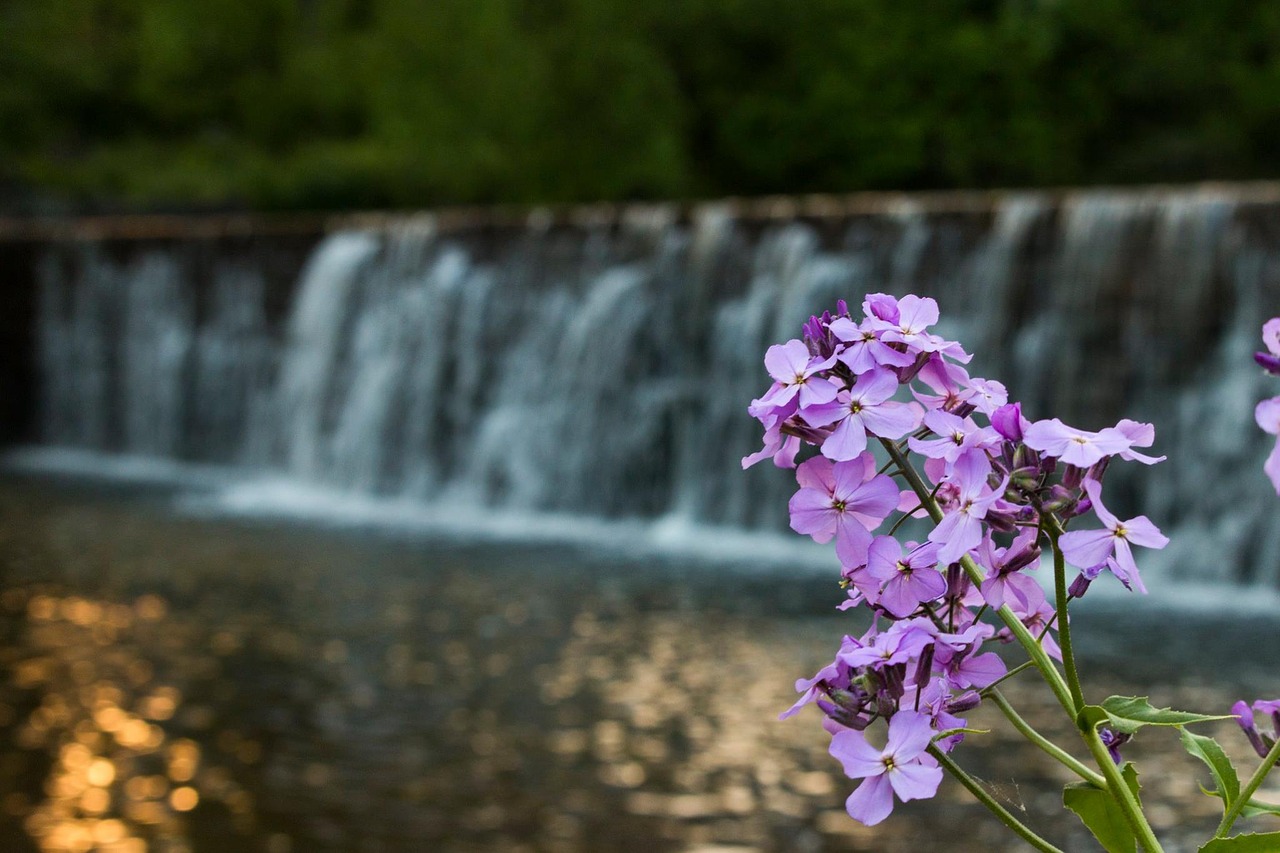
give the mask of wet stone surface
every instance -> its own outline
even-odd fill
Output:
[[[869,830],[846,818],[842,802],[854,784],[840,775],[814,713],[780,724],[775,716],[793,701],[792,682],[823,665],[854,622],[827,609],[839,599],[833,583],[637,561],[633,563],[557,549],[479,547],[339,531],[182,518],[165,511],[163,495],[99,492],[10,477],[0,481],[0,844],[5,851],[462,851],[1023,850],[957,784],[945,782],[936,800],[900,806],[887,822]],[[1234,625],[1189,617],[1102,611],[1079,618],[1089,696],[1144,692],[1157,704],[1222,712],[1237,698],[1280,694],[1280,678],[1250,637],[1275,636],[1275,624]],[[1064,773],[983,708],[969,722],[992,733],[971,738],[955,755],[1000,798],[1067,851],[1096,849],[1072,816],[1059,813]],[[1139,762],[1149,814],[1171,851],[1188,850],[1214,826],[1216,803],[1195,787],[1208,781],[1168,733],[1144,734],[1126,752]],[[1005,691],[1044,732],[1063,732],[1062,714],[1029,672]],[[1230,725],[1209,726],[1241,768],[1254,764],[1246,743]],[[1170,647],[1185,668],[1167,666]]]

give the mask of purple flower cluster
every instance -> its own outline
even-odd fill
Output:
[[[1280,738],[1280,700],[1257,700],[1251,706],[1243,701],[1238,701],[1232,708],[1232,712],[1258,755],[1265,758],[1270,750]],[[1269,718],[1273,728],[1270,733],[1263,733],[1258,730],[1254,714]]]
[[[1278,436],[1276,445],[1266,462],[1264,468],[1278,494],[1280,494],[1280,395],[1263,401],[1258,404],[1255,411],[1255,419],[1260,428],[1266,432]],[[1265,323],[1262,329],[1262,339],[1269,352],[1259,352],[1255,354],[1255,360],[1272,375],[1280,375],[1280,316]]]
[[[1163,547],[1168,541],[1145,516],[1121,520],[1102,504],[1102,481],[1111,459],[1159,462],[1138,450],[1154,443],[1153,426],[1127,420],[1093,433],[1052,419],[1030,422],[1000,383],[971,376],[963,365],[971,360],[961,346],[930,331],[939,319],[937,303],[928,297],[867,295],[861,319],[854,319],[845,303],[805,323],[802,338],[769,348],[764,363],[774,383],[748,410],[764,427],[764,447],[742,461],[744,468],[770,457],[778,467],[795,468],[799,489],[789,503],[791,528],[821,543],[834,542],[848,596],[840,609],[865,608],[875,614],[870,628],[858,637],[846,636],[834,661],[795,686],[801,697],[783,718],[812,703],[824,713],[832,750],[851,778],[865,779],[846,802],[850,815],[870,826],[887,817],[895,796],[904,801],[934,795],[942,774],[928,747],[948,752],[963,739],[964,713],[980,704],[982,691],[1006,674],[1005,664],[986,644],[1011,641],[1010,630],[981,621],[985,611],[1006,606],[1054,658],[1061,656],[1051,633],[1059,616],[1028,571],[1038,567],[1042,550],[1067,522],[1092,511],[1102,528],[1062,533],[1058,541],[1065,558],[1081,571],[1071,591],[1079,597],[1105,569],[1128,587],[1145,591],[1130,546]],[[870,448],[880,444],[916,458],[924,475],[912,485],[906,471],[879,463]],[[893,535],[904,517],[931,515],[937,523],[922,541],[901,541]],[[868,744],[866,730],[881,717],[889,722],[886,747]],[[876,535],[885,521],[897,516],[887,534]],[[798,465],[805,444],[817,449]]]

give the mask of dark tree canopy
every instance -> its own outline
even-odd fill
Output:
[[[269,209],[677,198],[782,192],[1114,183],[1280,177],[1280,4],[1262,0],[806,0],[262,0],[226,3],[203,0],[0,0],[0,197],[55,198],[84,207],[184,208],[249,206]]]

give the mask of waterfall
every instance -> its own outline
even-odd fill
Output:
[[[92,240],[49,244],[37,273],[42,443],[277,473],[300,483],[483,514],[546,513],[592,518],[660,519],[754,530],[783,530],[791,477],[764,465],[743,473],[738,460],[759,446],[759,429],[744,408],[768,386],[761,359],[766,346],[793,337],[808,314],[875,290],[935,296],[942,308],[942,333],[961,339],[976,355],[971,372],[1004,381],[1032,418],[1056,416],[1093,430],[1126,416],[1154,422],[1163,465],[1135,471],[1116,465],[1108,481],[1117,511],[1147,514],[1175,534],[1173,546],[1154,560],[1165,577],[1280,584],[1280,508],[1260,470],[1268,442],[1252,423],[1253,403],[1277,390],[1250,361],[1262,320],[1280,312],[1280,205],[1225,188],[1006,194],[963,205],[906,197],[820,216],[709,203],[684,214],[672,205],[638,206],[565,224],[536,214],[522,228],[460,228],[428,215],[333,231],[291,277],[252,254],[198,250],[179,241],[106,247]]]

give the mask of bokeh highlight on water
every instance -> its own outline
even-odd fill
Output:
[[[841,593],[831,579],[808,574],[752,575],[725,568],[690,573],[687,561],[603,558],[557,546],[467,546],[445,540],[173,516],[165,493],[9,476],[0,481],[0,743],[0,848],[9,851],[412,853],[419,851],[905,851],[936,849],[940,838],[959,853],[1022,849],[954,783],[872,830],[848,819],[842,804],[850,789],[811,719],[779,722],[796,674],[815,672],[851,619],[830,609]],[[1225,624],[1199,613],[1138,612],[1124,603],[1076,615],[1090,691],[1149,692],[1156,704],[1209,709],[1274,688],[1274,671],[1256,639],[1276,630],[1274,614]],[[1059,807],[1065,772],[984,710],[969,721],[992,734],[972,737],[956,755],[1009,806],[1069,850],[1091,848],[1087,830]],[[1197,789],[1197,764],[1158,732],[1126,748],[1139,763],[1151,818],[1172,849],[1213,829],[1217,803]],[[1008,693],[1034,725],[1072,744],[1070,727],[1031,673],[1009,683]],[[1211,727],[1241,768],[1257,759],[1237,727]]]

